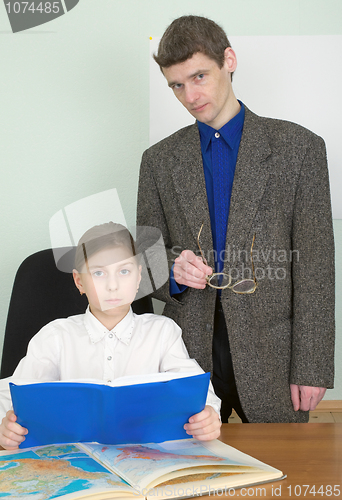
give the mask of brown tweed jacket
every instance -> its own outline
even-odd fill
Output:
[[[222,293],[222,302],[227,326],[236,382],[242,406],[249,422],[307,422],[307,412],[294,412],[290,397],[290,383],[332,388],[334,372],[334,248],[328,174],[324,141],[310,131],[293,123],[256,116],[246,108],[245,121],[235,172],[227,232],[225,269],[235,278],[246,277],[251,266],[250,253],[252,238],[256,234],[253,254],[258,286],[254,294],[239,295],[226,288]],[[196,123],[179,131],[145,151],[141,165],[138,196],[138,225],[160,227],[167,248],[170,267],[182,249],[189,249],[198,254],[196,238],[202,223],[201,246],[209,264],[214,266],[210,223],[198,129]],[[170,297],[168,282],[154,295],[166,303],[164,314],[175,320],[182,327],[184,340],[190,355],[207,371],[212,371],[212,337],[216,291],[208,286],[203,290],[189,288],[176,298]]]

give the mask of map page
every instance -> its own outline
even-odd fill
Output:
[[[75,445],[53,445],[12,452],[4,451],[0,452],[0,500],[48,500],[62,496],[66,499],[81,498],[87,494],[92,494],[96,492],[115,492],[109,496],[114,497],[116,491],[121,498],[133,494],[131,487],[117,475],[111,473],[92,458],[87,455],[82,449]],[[124,495],[119,492],[126,492]]]
[[[220,472],[259,472],[268,466],[228,446],[222,444],[225,450],[229,449],[239,454],[237,462],[233,452],[232,457],[219,456],[207,446],[193,439],[187,440],[178,440],[159,443],[120,445],[102,445],[94,443],[83,445],[87,451],[102,463],[125,479],[132,487],[141,492],[152,484],[156,484],[156,479],[165,477],[165,475],[180,469],[209,466],[205,469]]]

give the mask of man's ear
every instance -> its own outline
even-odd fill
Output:
[[[81,294],[81,296],[84,292],[84,290],[80,273],[75,269],[73,269],[73,278],[76,286]]]
[[[231,47],[227,47],[224,52],[224,64],[227,68],[230,73],[232,73],[236,70],[237,64],[237,60],[236,55],[234,51]]]

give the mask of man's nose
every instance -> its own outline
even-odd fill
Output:
[[[197,101],[199,96],[199,94],[198,89],[191,85],[185,87],[185,98],[186,102],[191,104]]]

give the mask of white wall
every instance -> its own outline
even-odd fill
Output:
[[[263,35],[342,35],[342,3],[338,0],[289,0],[285,1],[263,0],[153,0],[80,0],[79,4],[67,14],[49,23],[24,32],[12,34],[4,5],[0,5],[0,55],[1,67],[0,90],[0,162],[1,175],[0,270],[1,274],[0,303],[0,346],[3,337],[10,294],[16,269],[27,255],[50,246],[48,228],[50,218],[63,207],[82,198],[113,187],[117,188],[127,222],[134,225],[137,182],[141,154],[149,144],[149,36],[161,36],[166,27],[175,17],[191,13],[208,16],[219,22],[230,36]],[[341,259],[342,227],[335,221],[339,271],[341,277]],[[335,390],[328,396],[334,399],[342,399],[342,374],[338,370]],[[318,60],[316,72],[312,77],[324,83],[324,61]],[[338,358],[341,359],[342,318],[338,310]],[[341,302],[342,290],[337,288],[337,301]],[[291,54],[284,64],[291,64]]]

